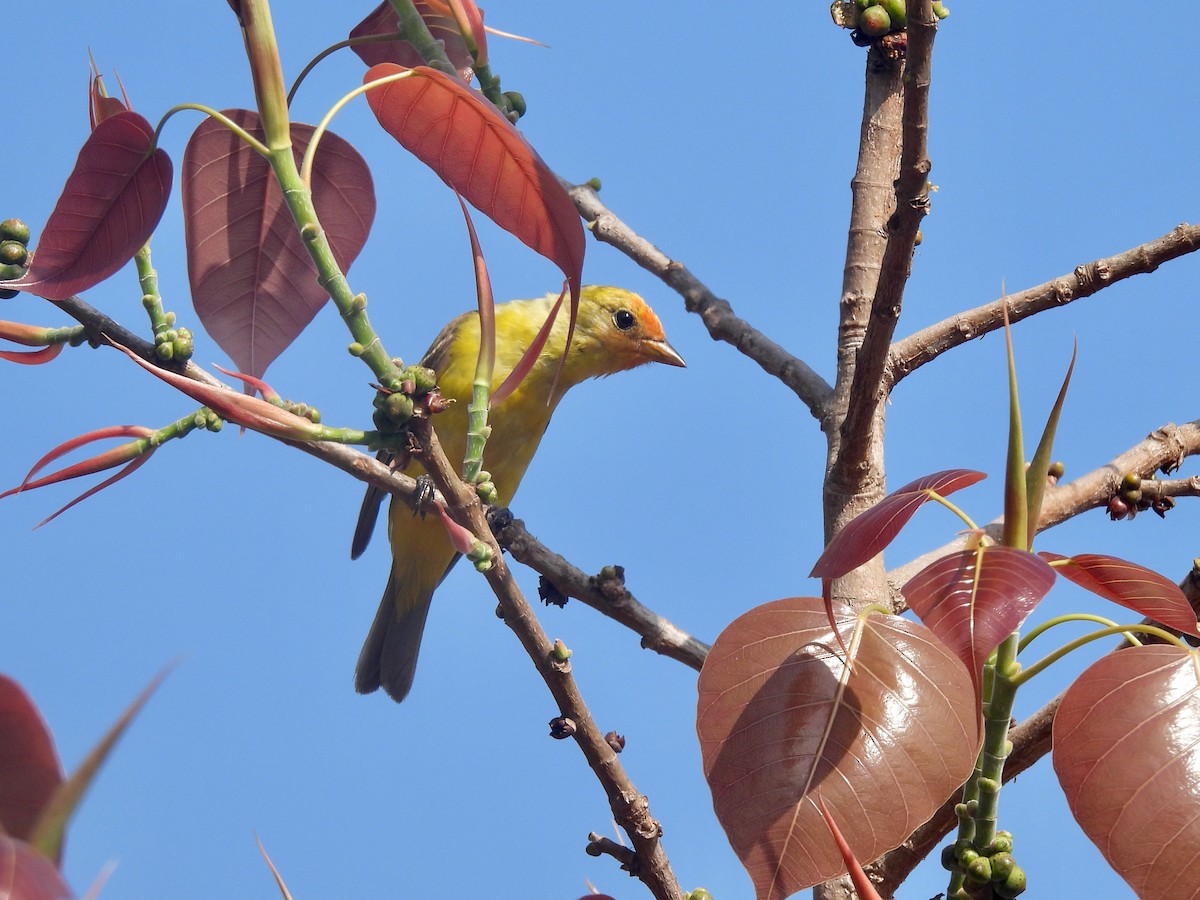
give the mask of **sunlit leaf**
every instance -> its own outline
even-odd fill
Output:
[[[439,0],[415,0],[414,5],[434,38],[442,41],[448,58],[465,80],[470,79],[474,63],[464,41],[448,4]],[[411,44],[403,40],[384,42],[360,43],[353,46],[354,51],[368,67],[383,63],[393,63],[410,68],[424,65],[425,61]],[[392,4],[385,0],[350,32],[350,38],[355,38],[396,33],[400,29],[399,19]],[[483,25],[483,14],[472,0],[462,0],[475,42],[486,59],[486,32]]]
[[[1200,655],[1173,645],[1148,645],[1108,654],[1085,671],[1066,693],[1055,717],[1053,729],[1053,764],[1074,817],[1106,859],[1140,897],[1179,900],[1200,897],[1200,881],[1196,876],[1196,862],[1200,855],[1200,695]]]
[[[183,160],[182,193],[189,276],[196,312],[208,333],[243,372],[261,377],[269,365],[304,329],[328,299],[267,160],[213,118],[201,123],[189,141]],[[336,135],[325,133],[315,156],[312,177],[313,203],[339,266],[344,273],[362,250],[375,215],[375,199],[369,168],[355,149]],[[256,137],[263,137],[257,113],[246,110],[227,110],[224,114]],[[312,126],[292,123],[293,152],[298,160],[314,134]]]
[[[571,290],[573,315],[577,308],[585,246],[584,232],[574,205],[557,179],[521,134],[478,94],[448,76],[427,67],[412,68],[412,75],[368,90],[368,102],[383,128],[474,206],[535,251],[554,262],[566,275]],[[399,66],[387,63],[374,66],[364,76],[364,84],[405,70]]]
[[[872,859],[898,845],[960,787],[972,771],[981,739],[975,693],[965,668],[920,622],[875,614],[860,619],[840,605],[836,612],[853,665],[841,658],[820,598],[795,598],[771,602],[740,616],[717,638],[699,677],[698,729],[705,773],[713,794],[714,807],[734,849],[754,881],[758,900],[778,900],[847,870],[815,802],[817,791],[836,813],[849,848],[861,859]]]
[[[813,568],[810,577],[837,578],[846,574],[874,557],[888,545],[920,507],[930,499],[930,491],[944,496],[975,483],[986,477],[984,473],[962,469],[952,469],[931,474],[918,479],[897,490],[847,524],[829,543]]]
[[[153,127],[138,113],[124,111],[99,122],[86,141],[62,193],[43,230],[27,272],[19,279],[3,286],[32,292],[59,301],[92,287],[118,271],[148,241],[165,208],[171,187],[172,167],[166,152],[155,147]]]
[[[910,607],[944,644],[962,660],[977,683],[986,658],[1001,641],[1015,630],[1052,587],[1055,579],[1053,570],[1043,559],[1025,551],[999,545],[993,545],[951,554],[933,562],[906,583],[901,589]]]
[[[0,832],[22,841],[28,840],[35,823],[63,779],[63,774],[51,734],[35,704],[17,682],[0,674],[0,795]]]
[[[6,900],[71,900],[74,896],[52,862],[28,844],[0,834],[0,896]]]
[[[1099,596],[1123,606],[1180,632],[1200,637],[1195,612],[1179,586],[1164,576],[1131,562],[1110,556],[1095,554],[1083,554],[1067,557],[1043,551],[1037,555],[1050,562],[1055,562],[1054,570],[1077,585]]]

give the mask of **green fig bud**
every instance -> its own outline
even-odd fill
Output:
[[[1065,464],[1060,460],[1051,463],[1047,472],[1048,476],[1058,479],[1062,478],[1065,472]]]
[[[933,2],[932,8],[935,15],[939,20],[944,19],[951,13],[941,2]]]
[[[968,881],[978,884],[985,884],[992,880],[992,873],[991,858],[984,856],[979,856],[967,865],[966,870],[966,877]]]
[[[503,95],[507,101],[511,110],[518,119],[526,114],[527,108],[526,101],[521,93],[514,91],[506,91]]]
[[[991,855],[992,880],[996,882],[1005,882],[1015,865],[1015,861],[1011,853],[1005,852],[1002,852]]]
[[[0,240],[0,264],[24,267],[27,263],[29,254],[25,244],[15,240]]]
[[[29,227],[21,220],[14,218],[11,218],[0,221],[0,240],[7,241],[11,240],[26,246],[28,245],[31,235]]]
[[[1025,891],[1026,887],[1026,873],[1019,865],[1014,865],[1004,882],[993,885],[994,893],[1005,900],[1012,900]]]
[[[384,409],[393,423],[400,424],[407,421],[413,415],[414,404],[410,397],[402,393],[393,393],[388,395],[384,402]]]
[[[892,22],[887,10],[881,6],[873,6],[863,11],[859,21],[859,29],[866,35],[870,37],[880,37],[888,33],[892,27]]]
[[[886,9],[890,17],[892,29],[900,29],[906,27],[906,0],[885,0],[881,5]]]
[[[954,845],[948,845],[942,848],[940,856],[940,861],[942,866],[945,870],[953,872],[959,870],[959,861]]]

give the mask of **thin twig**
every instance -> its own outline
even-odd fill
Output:
[[[683,264],[674,260],[636,233],[604,205],[595,191],[589,185],[574,185],[564,180],[564,185],[595,238],[616,248],[645,269],[658,277],[684,298],[686,310],[700,315],[713,339],[728,343],[794,392],[805,404],[815,418],[821,419],[832,391],[828,382],[809,366],[735,314],[729,302],[718,297]]]
[[[888,361],[889,378],[893,385],[948,350],[1003,327],[1001,309],[1007,305],[1010,322],[1014,323],[1041,312],[1092,296],[1105,288],[1135,275],[1152,272],[1161,264],[1200,250],[1200,226],[1183,223],[1160,237],[1115,255],[1079,265],[1069,274],[955,315],[904,338],[892,346]]]
[[[543,545],[527,531],[523,522],[517,519],[492,516],[490,520],[497,540],[514,558],[543,575],[564,595],[576,598],[641,635],[643,647],[683,663],[699,671],[710,646],[697,639],[643,605],[627,589],[619,573],[606,571],[597,576],[590,576],[561,556]]]
[[[637,876],[658,900],[682,900],[683,895],[660,840],[662,828],[650,813],[648,802],[638,791],[592,716],[567,665],[554,658],[554,647],[519,588],[494,539],[477,494],[458,477],[456,468],[446,457],[426,419],[413,428],[417,442],[423,450],[419,459],[448,502],[446,508],[451,517],[492,549],[492,564],[484,573],[500,605],[505,621],[517,636],[553,696],[562,719],[571,721],[570,732],[606,793],[615,821],[628,835],[638,859]]]

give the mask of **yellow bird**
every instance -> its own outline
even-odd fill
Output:
[[[559,368],[567,336],[567,314],[560,314],[532,370],[513,393],[489,411],[490,434],[484,454],[484,467],[491,473],[501,507],[510,502],[534,454],[556,406],[567,389],[589,378],[605,376],[653,361],[683,367],[683,360],[667,341],[659,319],[639,295],[613,286],[582,287],[575,334],[560,377]],[[357,663],[355,689],[364,695],[381,687],[399,703],[411,689],[423,630],[433,593],[457,558],[441,523],[435,517],[421,518],[399,500],[392,502],[389,515],[389,536],[393,557],[389,582]],[[454,402],[432,419],[438,438],[451,461],[464,459],[469,403],[480,338],[478,312],[469,312],[451,321],[436,338],[421,364],[435,370],[441,395]],[[542,326],[557,297],[553,294],[539,299],[514,301],[496,306],[496,357],[493,390],[507,377]],[[366,546],[383,494],[372,488],[364,501],[351,555],[357,557]],[[416,477],[424,470],[414,461],[404,471]]]

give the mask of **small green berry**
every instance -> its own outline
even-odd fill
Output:
[[[509,91],[502,94],[508,103],[511,110],[518,119],[526,114],[527,106],[525,99],[521,93],[514,91]]]
[[[1048,468],[1047,474],[1051,477],[1057,479],[1062,478],[1065,473],[1065,465],[1061,460],[1052,462]]]
[[[933,2],[932,8],[935,15],[939,20],[944,19],[951,13],[941,2]]]
[[[1015,865],[1015,861],[1011,853],[1006,852],[994,853],[991,858],[992,880],[996,882],[1005,882]]]
[[[1027,885],[1025,872],[1020,866],[1014,865],[1004,882],[993,885],[994,893],[1005,900],[1012,900],[1025,891]]]
[[[21,220],[14,218],[10,218],[0,222],[0,239],[5,241],[12,240],[26,246],[28,245],[31,235],[29,227]]]
[[[966,877],[968,881],[978,884],[985,884],[992,880],[992,867],[991,858],[984,856],[979,856],[968,864],[966,870]]]
[[[0,241],[0,264],[23,267],[27,264],[29,253],[25,245],[18,241],[9,239]]]
[[[869,37],[880,37],[888,33],[892,27],[892,21],[886,9],[881,6],[873,6],[863,11],[859,21],[859,29]]]
[[[891,26],[894,31],[905,27],[907,19],[906,14],[906,0],[885,0],[882,4],[884,8],[888,11],[891,21]]]

